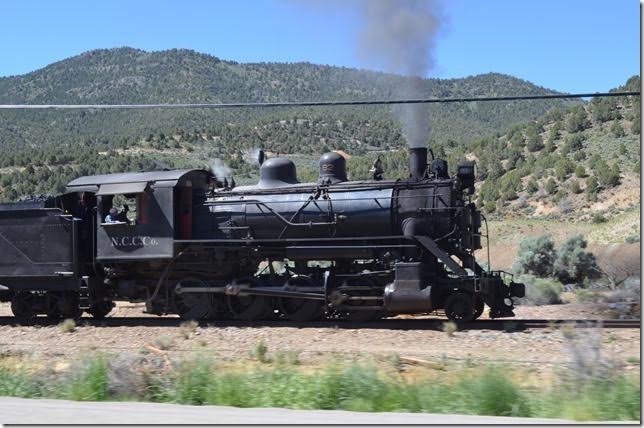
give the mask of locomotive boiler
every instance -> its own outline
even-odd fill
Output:
[[[428,158],[426,148],[412,148],[409,152],[409,177],[401,180],[382,180],[382,172],[374,167],[374,180],[348,181],[344,157],[331,151],[320,158],[320,174],[316,183],[299,183],[294,162],[284,158],[270,158],[261,163],[259,183],[251,186],[230,186],[227,179],[202,170],[160,171],[81,177],[69,183],[65,194],[36,205],[4,205],[0,207],[0,285],[0,299],[10,300],[15,314],[24,320],[43,313],[53,317],[77,316],[82,310],[98,317],[106,316],[118,299],[146,303],[146,311],[160,315],[173,313],[187,319],[232,318],[251,320],[277,318],[305,321],[328,317],[366,321],[385,316],[443,311],[450,320],[469,321],[479,317],[487,304],[490,318],[514,316],[512,298],[524,296],[524,285],[505,281],[502,273],[481,268],[473,253],[481,247],[481,214],[471,200],[476,176],[473,162],[460,162],[451,177],[445,160]],[[125,200],[133,209],[123,214],[122,221],[106,222],[108,212]],[[50,245],[58,251],[40,253],[39,258],[21,255],[38,252],[37,246]]]

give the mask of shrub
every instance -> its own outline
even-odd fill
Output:
[[[620,182],[620,170],[618,165],[615,162],[611,168],[607,165],[605,161],[602,160],[597,163],[595,168],[598,181],[603,186],[607,188],[617,186]]]
[[[599,224],[607,222],[607,218],[600,212],[598,212],[593,214],[591,221],[594,224]]]
[[[252,353],[252,356],[260,361],[260,362],[267,363],[271,361],[269,356],[268,355],[268,348],[264,342],[265,341],[260,341],[256,346]]]
[[[578,181],[576,180],[572,180],[570,184],[570,188],[571,190],[574,194],[578,194],[582,192],[582,190]]]
[[[39,384],[35,380],[35,379],[22,372],[15,372],[3,367],[0,370],[0,396],[6,396],[28,398],[40,397],[44,392]]]
[[[448,337],[452,337],[454,333],[458,330],[458,327],[456,323],[450,321],[443,323],[442,331],[446,333]]]
[[[525,297],[520,299],[520,304],[537,305],[545,305],[558,304],[562,303],[560,296],[560,294],[563,290],[562,284],[554,280],[546,278],[538,278],[531,275],[524,275],[518,278],[518,280],[526,285],[526,293]]]
[[[596,201],[597,197],[597,194],[599,190],[599,187],[597,179],[593,175],[586,180],[586,196],[588,201]]]
[[[623,128],[618,120],[614,120],[614,121],[610,129],[610,132],[617,137],[622,137],[626,134]]]
[[[526,189],[529,194],[533,194],[537,192],[539,189],[539,187],[535,179],[531,177],[526,186]]]
[[[197,332],[196,331],[199,325],[197,321],[192,320],[188,320],[190,321],[185,321],[180,324],[180,334],[184,339],[188,339]]]
[[[551,176],[546,182],[545,187],[546,192],[551,195],[555,193],[557,189],[557,185],[555,181]]]
[[[586,157],[586,153],[583,151],[578,151],[574,153],[573,158],[575,161],[579,162],[583,161]]]
[[[599,276],[599,269],[596,262],[595,256],[591,253],[585,251],[587,243],[581,235],[577,235],[563,243],[557,252],[556,258],[553,267],[553,274],[563,283],[573,283],[582,284],[584,278],[595,278]]]
[[[540,150],[544,148],[544,145],[541,136],[537,134],[533,134],[535,135],[530,135],[528,136],[527,145],[527,149],[531,152],[535,152]]]
[[[549,235],[543,235],[536,238],[528,238],[522,241],[520,245],[515,263],[514,269],[519,272],[533,274],[540,277],[546,277],[551,275],[553,271],[553,265],[555,258],[555,254],[554,243]]]
[[[472,409],[475,414],[486,415],[521,416],[529,415],[529,399],[522,394],[514,383],[499,369],[490,369],[468,382],[463,382],[459,389],[470,392],[472,397],[480,397],[477,399],[473,400],[468,408]]]
[[[585,140],[585,136],[579,132],[574,134],[570,135],[565,138],[564,146],[562,147],[562,151],[564,155],[570,153],[577,152],[583,148],[583,143]]]
[[[573,164],[568,158],[563,158],[556,162],[555,167],[555,175],[559,181],[564,181],[569,174],[573,172],[574,168]]]
[[[631,243],[636,243],[640,241],[640,235],[638,234],[633,234],[625,237],[625,242],[630,244]]]
[[[72,377],[66,387],[62,390],[63,398],[81,401],[98,401],[107,399],[108,393],[107,365],[106,359],[102,356],[98,356],[86,360],[79,369],[74,370]]]
[[[160,349],[161,350],[168,350],[173,347],[174,342],[172,338],[168,336],[158,336],[160,337],[156,337],[153,341],[153,345]]]
[[[71,333],[75,331],[76,329],[76,322],[72,319],[65,319],[65,320],[61,322],[58,326],[61,331],[62,332],[67,333]]]
[[[584,166],[582,165],[578,165],[575,169],[575,175],[579,178],[583,178],[586,176],[586,172]]]
[[[613,317],[621,319],[629,319],[640,318],[640,312],[641,292],[639,279],[631,277],[619,284],[618,288],[614,289],[607,293],[601,294],[599,300],[602,305]]]

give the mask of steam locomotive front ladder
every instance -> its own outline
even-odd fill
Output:
[[[86,310],[90,308],[90,302],[91,304],[88,284],[89,282],[89,277],[83,276],[80,282],[79,287],[79,309]]]

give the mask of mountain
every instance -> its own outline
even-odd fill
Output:
[[[360,100],[396,97],[396,89],[412,78],[370,71],[305,63],[238,63],[187,50],[151,52],[128,48],[90,51],[24,75],[0,78],[0,103],[53,103],[66,104],[135,103],[207,103],[340,100]],[[213,124],[246,122],[292,110],[240,109],[228,111],[149,111],[91,112],[85,111],[49,112],[1,112],[3,122],[12,129],[8,132],[5,125],[0,136],[3,144],[42,144],[73,140],[134,138],[161,131],[167,134],[179,128],[186,130],[201,129]],[[563,101],[553,101],[470,104],[431,106],[432,139],[439,141],[468,139],[506,129],[513,124],[537,117],[550,108],[563,105]],[[491,73],[460,79],[424,79],[419,97],[485,96],[527,94],[545,94],[554,92],[507,75]],[[348,111],[369,118],[375,110],[390,118],[389,109],[357,107],[333,110],[338,116]],[[329,111],[319,108],[296,110],[315,115]]]
[[[243,159],[253,147],[262,147],[269,151],[303,157],[303,176],[312,175],[315,158],[323,151],[342,148],[358,158],[370,152],[395,150],[406,146],[399,125],[387,107],[368,107],[193,110],[107,111],[93,110],[51,111],[0,111],[0,148],[5,154],[0,160],[0,198],[13,199],[29,193],[49,193],[61,190],[65,182],[79,175],[160,167],[205,166],[215,157],[223,158],[242,179],[250,179],[254,169]],[[396,89],[412,78],[370,71],[305,63],[238,63],[187,50],[151,52],[128,48],[89,51],[25,75],[0,78],[0,104],[194,103],[385,99],[396,97]],[[429,143],[433,146],[460,146],[475,138],[504,132],[516,124],[536,119],[551,110],[577,104],[561,100],[434,105],[430,107],[431,134]],[[418,97],[460,97],[555,93],[508,75],[490,73],[458,79],[423,79]]]

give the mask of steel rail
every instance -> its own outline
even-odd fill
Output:
[[[311,328],[368,329],[399,330],[442,330],[444,325],[448,320],[444,318],[407,318],[405,319],[384,319],[375,321],[359,322],[332,319],[319,321],[299,322],[284,320],[264,320],[252,321],[230,320],[200,320],[200,325],[204,327],[236,327]],[[559,328],[565,326],[572,326],[578,328],[633,329],[639,329],[641,325],[639,319],[614,320],[554,319],[526,319],[502,318],[500,319],[482,319],[465,323],[457,323],[458,330],[496,330],[510,332],[531,329]],[[184,321],[177,317],[109,317],[102,320],[98,320],[91,318],[82,318],[83,324],[106,327],[141,326],[177,327]],[[37,317],[30,325],[57,325],[59,321],[49,319],[45,317]],[[0,325],[18,325],[18,321],[13,317],[3,315],[0,319]]]
[[[623,92],[606,92],[563,94],[524,95],[514,96],[463,97],[447,98],[432,98],[385,100],[362,100],[319,101],[269,102],[216,103],[182,103],[170,104],[166,103],[152,104],[0,104],[0,110],[43,110],[50,109],[59,110],[82,109],[99,109],[104,110],[127,109],[131,110],[142,109],[217,109],[240,108],[268,108],[291,107],[346,106],[380,105],[423,104],[505,101],[560,99],[603,97],[634,96],[640,95],[640,91],[625,91]]]

